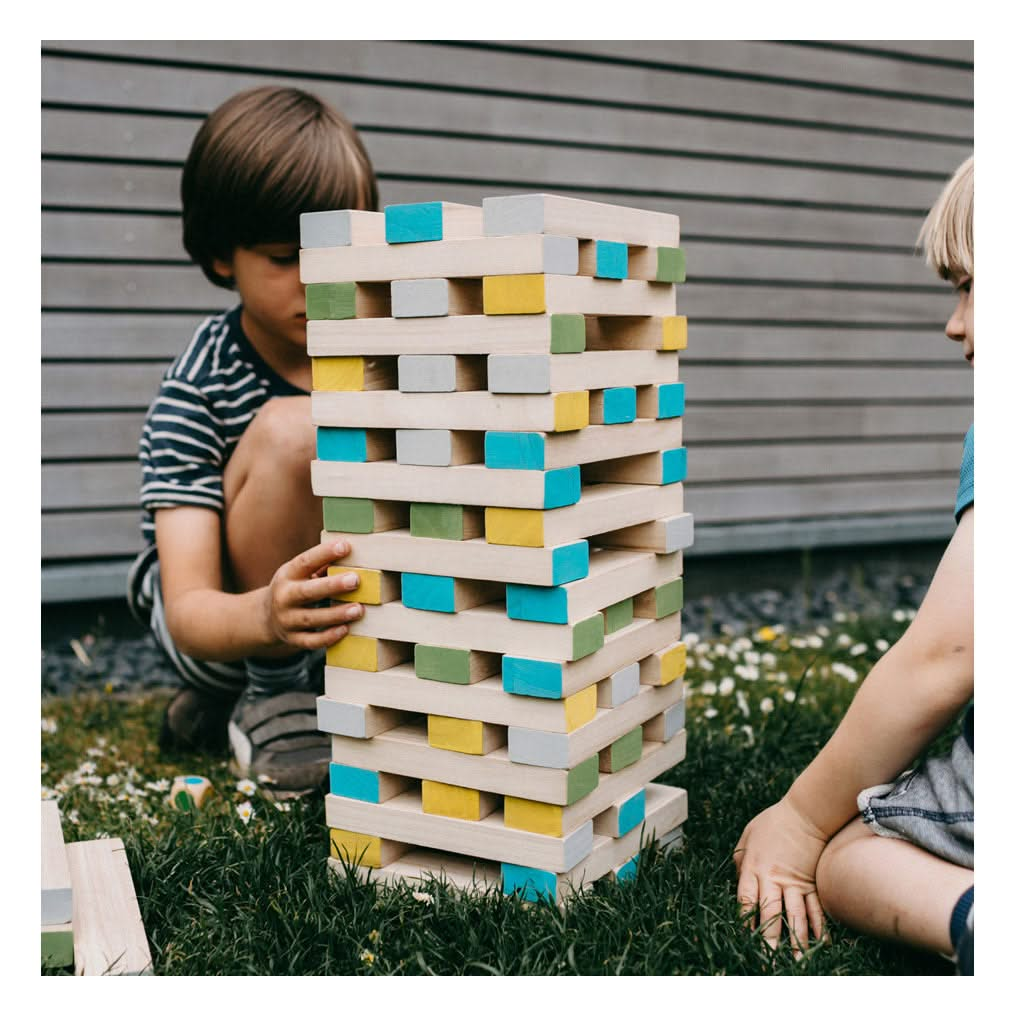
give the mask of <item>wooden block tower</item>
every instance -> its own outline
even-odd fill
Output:
[[[687,813],[686,791],[651,782],[684,758],[682,552],[692,541],[692,517],[682,510],[684,386],[678,381],[678,355],[687,343],[687,321],[676,313],[676,285],[685,279],[677,216],[542,194],[487,198],[481,208],[439,202],[390,206],[382,213],[339,211],[306,214],[301,219],[301,277],[306,287],[317,453],[312,469],[314,492],[323,498],[325,536],[343,533],[354,549],[338,570],[356,569],[364,614],[329,652],[318,726],[334,736],[327,816],[333,867],[354,862],[384,880],[443,876],[457,885],[489,884],[561,902],[571,890],[606,876],[631,877],[642,842],[675,843]]]

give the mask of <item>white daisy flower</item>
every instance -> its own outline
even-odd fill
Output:
[[[692,647],[696,645],[700,642],[700,636],[694,632],[689,632],[683,635],[683,641],[687,647]]]
[[[761,662],[762,658],[758,652],[753,650],[747,650],[744,654],[744,660],[746,664],[757,665]]]
[[[726,657],[728,654],[728,650],[727,646],[723,643],[717,643],[714,648],[714,655],[721,657]]]
[[[710,719],[714,718],[718,715],[718,711],[713,708],[709,708],[704,711],[703,715],[706,719]]]
[[[770,652],[762,653],[761,660],[762,666],[770,667],[774,667],[777,663],[776,655]]]
[[[796,692],[790,689],[784,691],[783,696],[784,700],[788,702],[794,702],[796,698]]]
[[[877,650],[882,653],[886,652],[891,647],[888,641],[880,638],[876,640],[874,644],[876,649]]]
[[[56,721],[50,718],[42,717],[41,720],[41,732],[49,734],[54,734],[57,732],[58,728]]]
[[[702,658],[704,659],[699,660],[697,664],[700,669],[707,671],[713,671],[715,668],[714,664],[708,659]]]
[[[892,613],[892,617],[893,621],[900,623],[906,620],[906,616],[905,612],[901,609],[895,609]]]
[[[721,680],[718,689],[720,696],[729,696],[734,689],[735,685],[735,680],[731,677],[727,676]]]
[[[291,810],[291,806],[290,802],[284,801],[275,801],[274,805],[276,809],[281,812],[288,812]]]
[[[791,648],[800,649],[807,648],[808,643],[804,637],[794,637],[790,641]]]
[[[711,696],[716,694],[717,687],[714,681],[705,681],[701,686],[701,690],[702,694]]]
[[[768,697],[764,697],[759,704],[760,711],[764,714],[768,714],[772,712],[774,708],[774,703],[772,698]]]
[[[244,801],[236,806],[236,812],[245,825],[247,825],[254,813],[254,809],[249,801]]]
[[[167,792],[171,786],[169,779],[164,778],[156,781],[150,781],[145,783],[145,788],[156,793],[162,793]]]
[[[822,638],[816,634],[811,634],[805,640],[806,644],[808,648],[817,649],[822,648],[823,644]]]
[[[236,790],[241,793],[249,797],[253,795],[257,789],[257,785],[251,779],[241,779],[236,784]]]
[[[735,696],[738,709],[746,719],[750,716],[750,708],[746,694],[742,691],[738,690]]]
[[[432,904],[434,899],[431,894],[423,891],[413,891],[412,895],[414,899],[419,902],[423,902],[428,904]]]
[[[868,647],[866,643],[859,643],[852,646],[849,651],[851,656],[858,656],[868,651]]]

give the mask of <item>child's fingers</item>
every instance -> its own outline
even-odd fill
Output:
[[[759,887],[761,904],[759,918],[759,927],[767,943],[774,949],[778,947],[781,929],[781,922],[783,907],[783,896],[779,886],[771,882],[760,882]]]
[[[741,907],[741,914],[743,918],[752,917],[751,926],[754,930],[755,925],[754,912],[758,905],[759,893],[757,879],[752,872],[745,870],[739,878],[737,888],[737,897]]]
[[[325,649],[337,642],[348,633],[348,627],[342,625],[318,632],[304,632],[294,633],[290,638],[290,643],[305,649]]]
[[[805,895],[804,900],[813,937],[816,941],[820,941],[825,935],[825,915],[817,891],[813,891]]]
[[[311,631],[354,621],[362,617],[363,607],[359,603],[340,603],[318,608],[299,608],[286,612],[281,619],[286,630],[293,634]]]
[[[306,604],[337,597],[344,593],[352,591],[359,586],[359,576],[352,572],[340,572],[334,575],[308,579],[299,583],[295,591],[295,602]]]
[[[795,958],[799,958],[802,952],[808,945],[808,916],[804,896],[800,889],[793,887],[787,887],[784,891],[783,895],[792,951]]]
[[[306,550],[283,565],[281,570],[287,579],[296,580],[308,578],[332,562],[348,554],[351,548],[347,541],[341,540],[331,540]]]

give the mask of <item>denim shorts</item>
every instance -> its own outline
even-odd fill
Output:
[[[952,863],[970,869],[974,868],[974,797],[973,784],[974,752],[966,737],[959,735],[948,756],[926,760],[916,768],[906,772],[892,783],[869,788],[858,795],[858,807],[865,823],[878,835],[906,840]]]

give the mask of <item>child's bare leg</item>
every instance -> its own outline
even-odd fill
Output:
[[[954,952],[949,933],[951,914],[959,898],[974,882],[973,871],[948,862],[906,841],[882,837],[871,831],[859,816],[846,826],[829,842],[818,863],[817,882],[819,897],[826,912],[840,922],[854,929],[879,937],[901,940],[913,946],[947,954]]]
[[[225,523],[225,544],[230,571],[238,593],[267,585],[281,565],[320,541],[322,525],[321,500],[311,492],[310,461],[316,456],[314,428],[311,421],[309,397],[273,398],[262,407],[238,443],[224,473]]]

